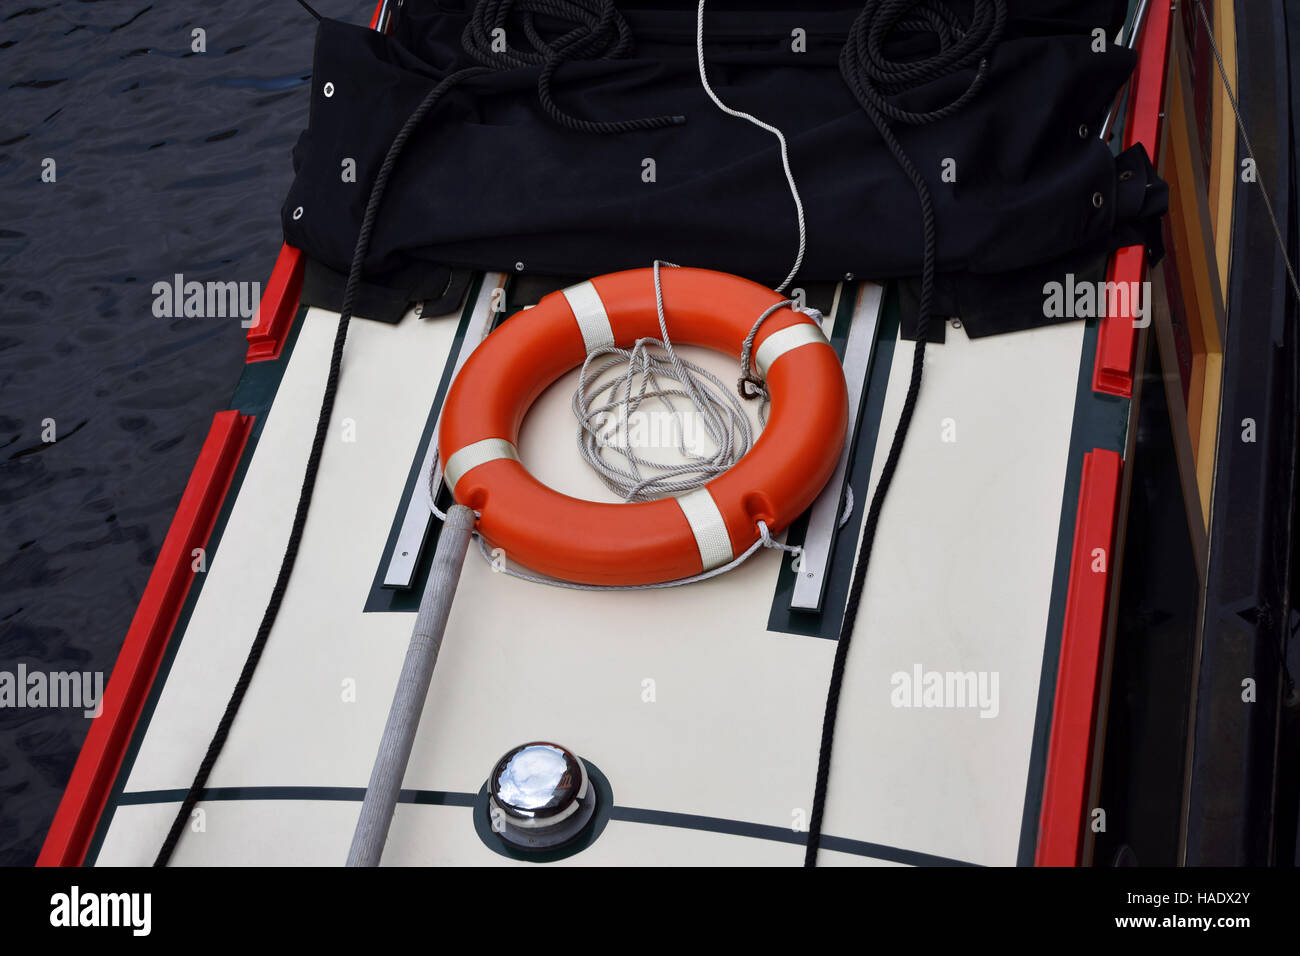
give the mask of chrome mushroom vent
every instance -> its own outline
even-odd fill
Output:
[[[511,750],[498,761],[488,782],[488,807],[492,830],[511,846],[526,850],[545,850],[563,846],[578,837],[593,817],[597,804],[597,794],[583,761],[566,748],[551,742],[536,741],[524,744]]]

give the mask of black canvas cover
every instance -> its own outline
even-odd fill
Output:
[[[538,104],[539,67],[504,70],[469,79],[450,93],[405,145],[387,190],[364,267],[369,282],[409,272],[412,263],[583,276],[649,265],[654,258],[732,272],[773,285],[789,270],[798,244],[794,210],[773,136],[714,107],[701,87],[695,63],[695,5],[618,3],[636,41],[623,59],[564,62],[554,74],[554,97],[564,110],[583,119],[612,120],[680,113],[684,125],[620,134],[576,133],[558,126]],[[1127,6],[1124,0],[1008,0],[1009,20],[983,89],[958,116],[930,126],[897,128],[902,144],[930,185],[937,209],[939,262],[950,306],[968,276],[1031,275],[1132,243],[1155,245],[1168,194],[1140,147],[1118,157],[1097,136],[1102,119],[1133,70],[1135,55],[1114,42]],[[916,195],[840,76],[837,58],[859,3],[772,4],[710,0],[704,24],[709,77],[722,100],[784,130],[806,213],[807,249],[800,279],[900,278],[919,272],[922,243]],[[429,89],[451,71],[476,64],[461,49],[468,2],[406,3],[390,36],[328,19],[319,23],[310,120],[293,153],[296,177],[282,210],[286,240],[339,273],[348,268],[371,182],[396,132]],[[926,110],[947,102],[971,81],[960,73],[898,96],[905,107]],[[931,39],[902,37],[894,57],[924,51]],[[538,17],[539,30],[570,28]]]

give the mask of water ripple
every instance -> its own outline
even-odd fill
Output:
[[[226,408],[246,351],[245,330],[231,319],[157,319],[152,312],[152,285],[182,273],[187,280],[265,282],[280,245],[278,210],[292,176],[290,150],[305,121],[315,25],[296,3],[181,0],[161,4],[63,2],[27,5],[3,17],[5,77],[0,106],[0,669],[110,670],[214,412]],[[0,865],[33,863],[89,723],[79,711],[0,709]],[[365,1],[312,0],[322,14],[359,22],[369,19]],[[193,52],[191,30],[206,30],[207,53]],[[54,182],[42,181],[47,159],[53,163]]]

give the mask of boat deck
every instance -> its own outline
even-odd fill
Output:
[[[766,550],[725,576],[677,589],[596,593],[551,588],[498,574],[471,546],[383,861],[385,865],[519,863],[480,837],[481,789],[497,757],[520,742],[549,738],[573,749],[609,783],[614,805],[599,812],[594,841],[562,862],[585,864],[796,864],[802,859],[828,676],[862,514],[905,394],[912,344],[900,341],[893,298],[845,283],[825,331],[842,348],[849,319],[878,325],[851,476],[858,505],[833,551],[824,613],[790,612],[790,556]],[[882,517],[843,688],[820,862],[825,864],[1031,863],[1038,833],[1084,454],[1098,443],[1122,450],[1129,402],[1092,392],[1096,325],[1075,322],[971,341],[959,327],[930,350],[917,415]],[[427,442],[444,375],[467,321],[485,298],[481,288],[456,315],[351,324],[334,416],[298,561],[269,643],[196,816],[171,859],[174,864],[342,864],[413,624],[415,603],[377,587]],[[236,482],[94,838],[88,863],[135,866],[152,862],[223,709],[266,605],[288,533],[324,383],[337,314],[302,309],[280,358],[250,366],[235,406],[258,415],[243,474]],[[541,480],[578,497],[613,500],[576,454],[570,399],[576,371],[548,389],[531,411],[521,434],[520,458]],[[915,706],[903,684],[919,671],[973,675],[996,694],[982,705]],[[684,348],[727,381],[735,376],[734,359]]]

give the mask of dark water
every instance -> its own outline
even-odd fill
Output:
[[[102,671],[107,678],[212,417],[226,406],[242,367],[246,335],[237,318],[155,318],[152,285],[182,272],[186,280],[265,282],[281,242],[278,209],[291,179],[290,150],[306,120],[314,22],[294,0],[39,2],[0,3],[0,670]],[[90,722],[80,710],[1,707],[0,712],[0,864],[29,864],[35,859]],[[372,7],[365,0],[316,0],[321,14],[367,23]],[[206,30],[206,53],[191,52],[192,29]],[[55,160],[56,182],[41,182],[45,158]],[[45,419],[54,419],[55,442],[42,441]]]

